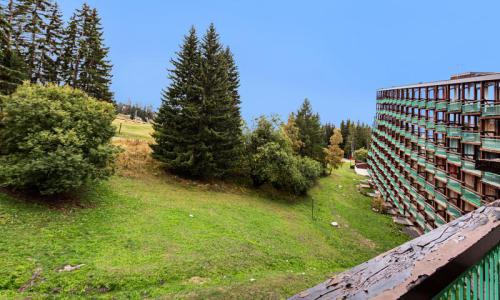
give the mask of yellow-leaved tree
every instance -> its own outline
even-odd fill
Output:
[[[284,133],[289,139],[291,142],[292,147],[294,151],[294,152],[298,153],[300,150],[304,145],[304,144],[300,138],[300,135],[299,128],[297,127],[295,115],[292,112],[289,116],[287,123],[283,125],[282,129],[283,129]]]
[[[342,159],[345,152],[340,148],[340,144],[343,142],[343,138],[341,132],[339,128],[334,128],[334,132],[330,138],[330,142],[328,147],[324,149],[325,156],[325,160],[328,166],[328,169],[331,175],[332,170],[340,167],[342,163]]]

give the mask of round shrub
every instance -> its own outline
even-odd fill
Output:
[[[26,190],[34,190],[44,195],[48,195],[72,191],[86,184],[107,178],[114,172],[113,162],[118,150],[110,143],[116,129],[111,125],[116,113],[113,104],[97,101],[81,91],[68,87],[32,85],[27,83],[17,88],[16,92],[3,100],[3,111],[0,117],[0,186]]]

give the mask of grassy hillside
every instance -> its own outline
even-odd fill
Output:
[[[50,204],[13,198],[0,192],[0,298],[92,297],[109,299],[114,298],[208,299],[212,298],[235,299],[282,299],[319,282],[336,272],[349,268],[401,243],[407,239],[389,217],[374,213],[370,208],[370,199],[359,194],[355,187],[359,178],[346,165],[328,178],[323,178],[306,198],[293,198],[230,186],[213,184],[208,185],[184,181],[164,176],[143,176],[136,178],[115,176],[109,181],[89,189],[79,200],[63,204],[55,202]],[[70,272],[59,272],[66,265],[82,265],[80,269]],[[311,200],[315,202],[315,220],[311,219]],[[329,224],[334,220],[341,226],[335,229]]]
[[[151,133],[153,132],[152,125],[147,123],[137,122],[124,117],[125,116],[121,116],[113,122],[117,129],[117,137],[129,139],[134,139],[148,141],[152,141]],[[119,129],[121,124],[121,130]]]

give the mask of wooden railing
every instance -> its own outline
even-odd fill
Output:
[[[434,230],[349,270],[339,274],[318,285],[290,298],[295,300],[314,299],[499,299],[500,255],[500,200],[497,200]]]

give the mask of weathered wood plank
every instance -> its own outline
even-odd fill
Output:
[[[437,293],[455,279],[458,275],[476,262],[492,248],[500,242],[500,199],[486,206],[482,207],[434,230],[338,275],[312,288],[290,298],[294,300],[328,299],[424,299]]]

